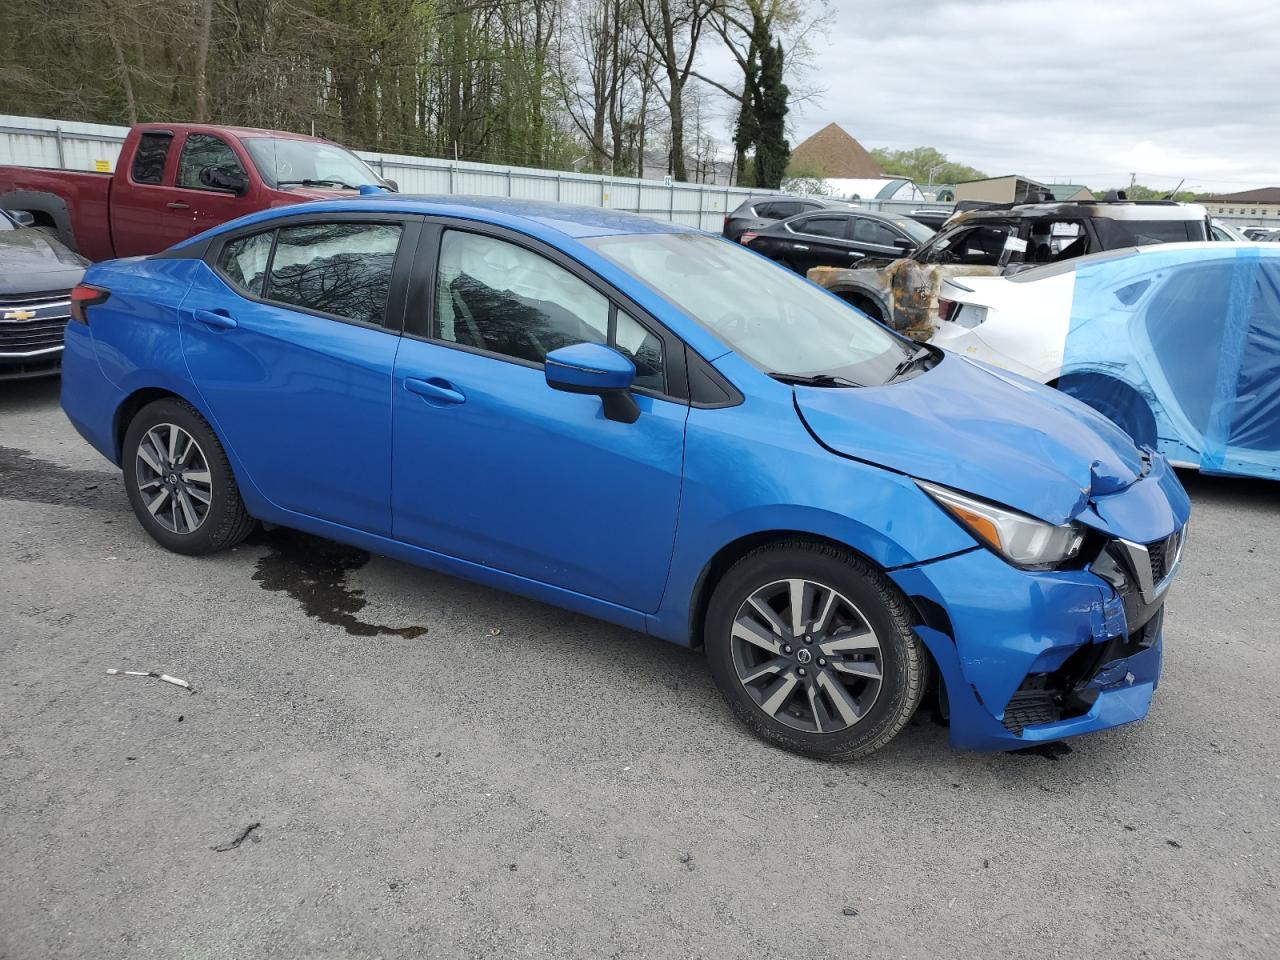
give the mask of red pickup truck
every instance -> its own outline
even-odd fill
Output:
[[[275,131],[194,124],[147,124],[132,126],[113,174],[0,165],[0,209],[31,212],[36,225],[53,229],[64,243],[91,261],[154,253],[218,224],[264,208],[354,193],[364,184],[396,189],[395,182],[382,179],[362,160],[343,147],[323,139]]]

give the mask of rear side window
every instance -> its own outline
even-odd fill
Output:
[[[1011,232],[1010,225],[963,227],[939,236],[928,253],[928,263],[957,263],[971,265],[996,266],[1000,264],[1005,245]]]
[[[226,244],[218,260],[218,269],[239,291],[261,297],[274,234],[273,230],[236,239]]]
[[[136,184],[161,184],[166,160],[172,140],[171,133],[145,133],[140,136],[130,172],[131,178]]]
[[[1094,228],[1102,242],[1104,249],[1178,242],[1207,240],[1206,224],[1199,220],[1118,220],[1098,218],[1093,221]]]
[[[796,232],[819,236],[843,239],[846,235],[847,218],[839,217],[819,216],[804,219],[791,225],[792,229]]]
[[[279,230],[263,296],[273,301],[372,325],[383,325],[394,261],[401,234],[400,224],[364,223],[319,223],[284,227]]]
[[[217,171],[230,176],[245,179],[244,170],[233,150],[226,142],[215,136],[197,133],[189,135],[184,143],[179,161],[176,185],[183,188],[210,189],[201,179],[200,174],[205,169]]]

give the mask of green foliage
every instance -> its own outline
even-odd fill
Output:
[[[890,150],[883,148],[875,148],[870,151],[888,174],[908,178],[921,185],[929,183],[940,184],[951,184],[985,178],[985,174],[974,168],[948,160],[946,156],[935,148],[923,146],[907,150]]]
[[[752,29],[744,81],[744,95],[735,133],[735,146],[742,157],[753,150],[753,155],[743,163],[739,184],[777,190],[786,174],[790,155],[790,147],[785,135],[785,122],[788,109],[789,90],[784,80],[784,53],[780,42],[774,40],[769,19],[761,7],[752,7]]]

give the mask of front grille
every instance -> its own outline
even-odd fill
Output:
[[[1025,727],[1038,724],[1058,722],[1062,712],[1051,691],[1043,689],[1024,689],[1015,693],[1006,708],[1002,722],[1007,730],[1017,736],[1021,736]]]
[[[1168,574],[1177,558],[1180,544],[1181,530],[1159,542],[1147,545],[1147,549],[1151,568],[1152,583],[1157,585],[1162,582]]]
[[[69,290],[60,290],[0,295],[0,314],[9,309],[26,307],[30,309],[32,304],[42,304],[69,300]]]
[[[69,319],[69,291],[46,291],[40,293],[0,296],[0,356],[12,358],[60,348],[63,344],[65,327]]]
[[[61,346],[63,342],[65,329],[68,319],[64,317],[16,324],[0,324],[0,353],[26,353],[45,348]]]

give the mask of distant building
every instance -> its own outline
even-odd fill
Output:
[[[1251,190],[1211,196],[1202,201],[1211,214],[1233,216],[1276,217],[1280,215],[1280,187],[1268,187]]]
[[[827,179],[870,180],[883,178],[887,175],[876,159],[851,136],[837,124],[830,123],[791,150],[790,166],[800,176]]]
[[[1096,199],[1086,186],[1070,184],[1045,184],[1017,174],[969,181],[956,184],[953,189],[955,200],[974,200],[998,203],[1020,203]]]
[[[835,199],[853,201],[870,199],[922,202],[927,199],[925,194],[909,179],[884,176],[879,178],[823,178],[827,195]]]

